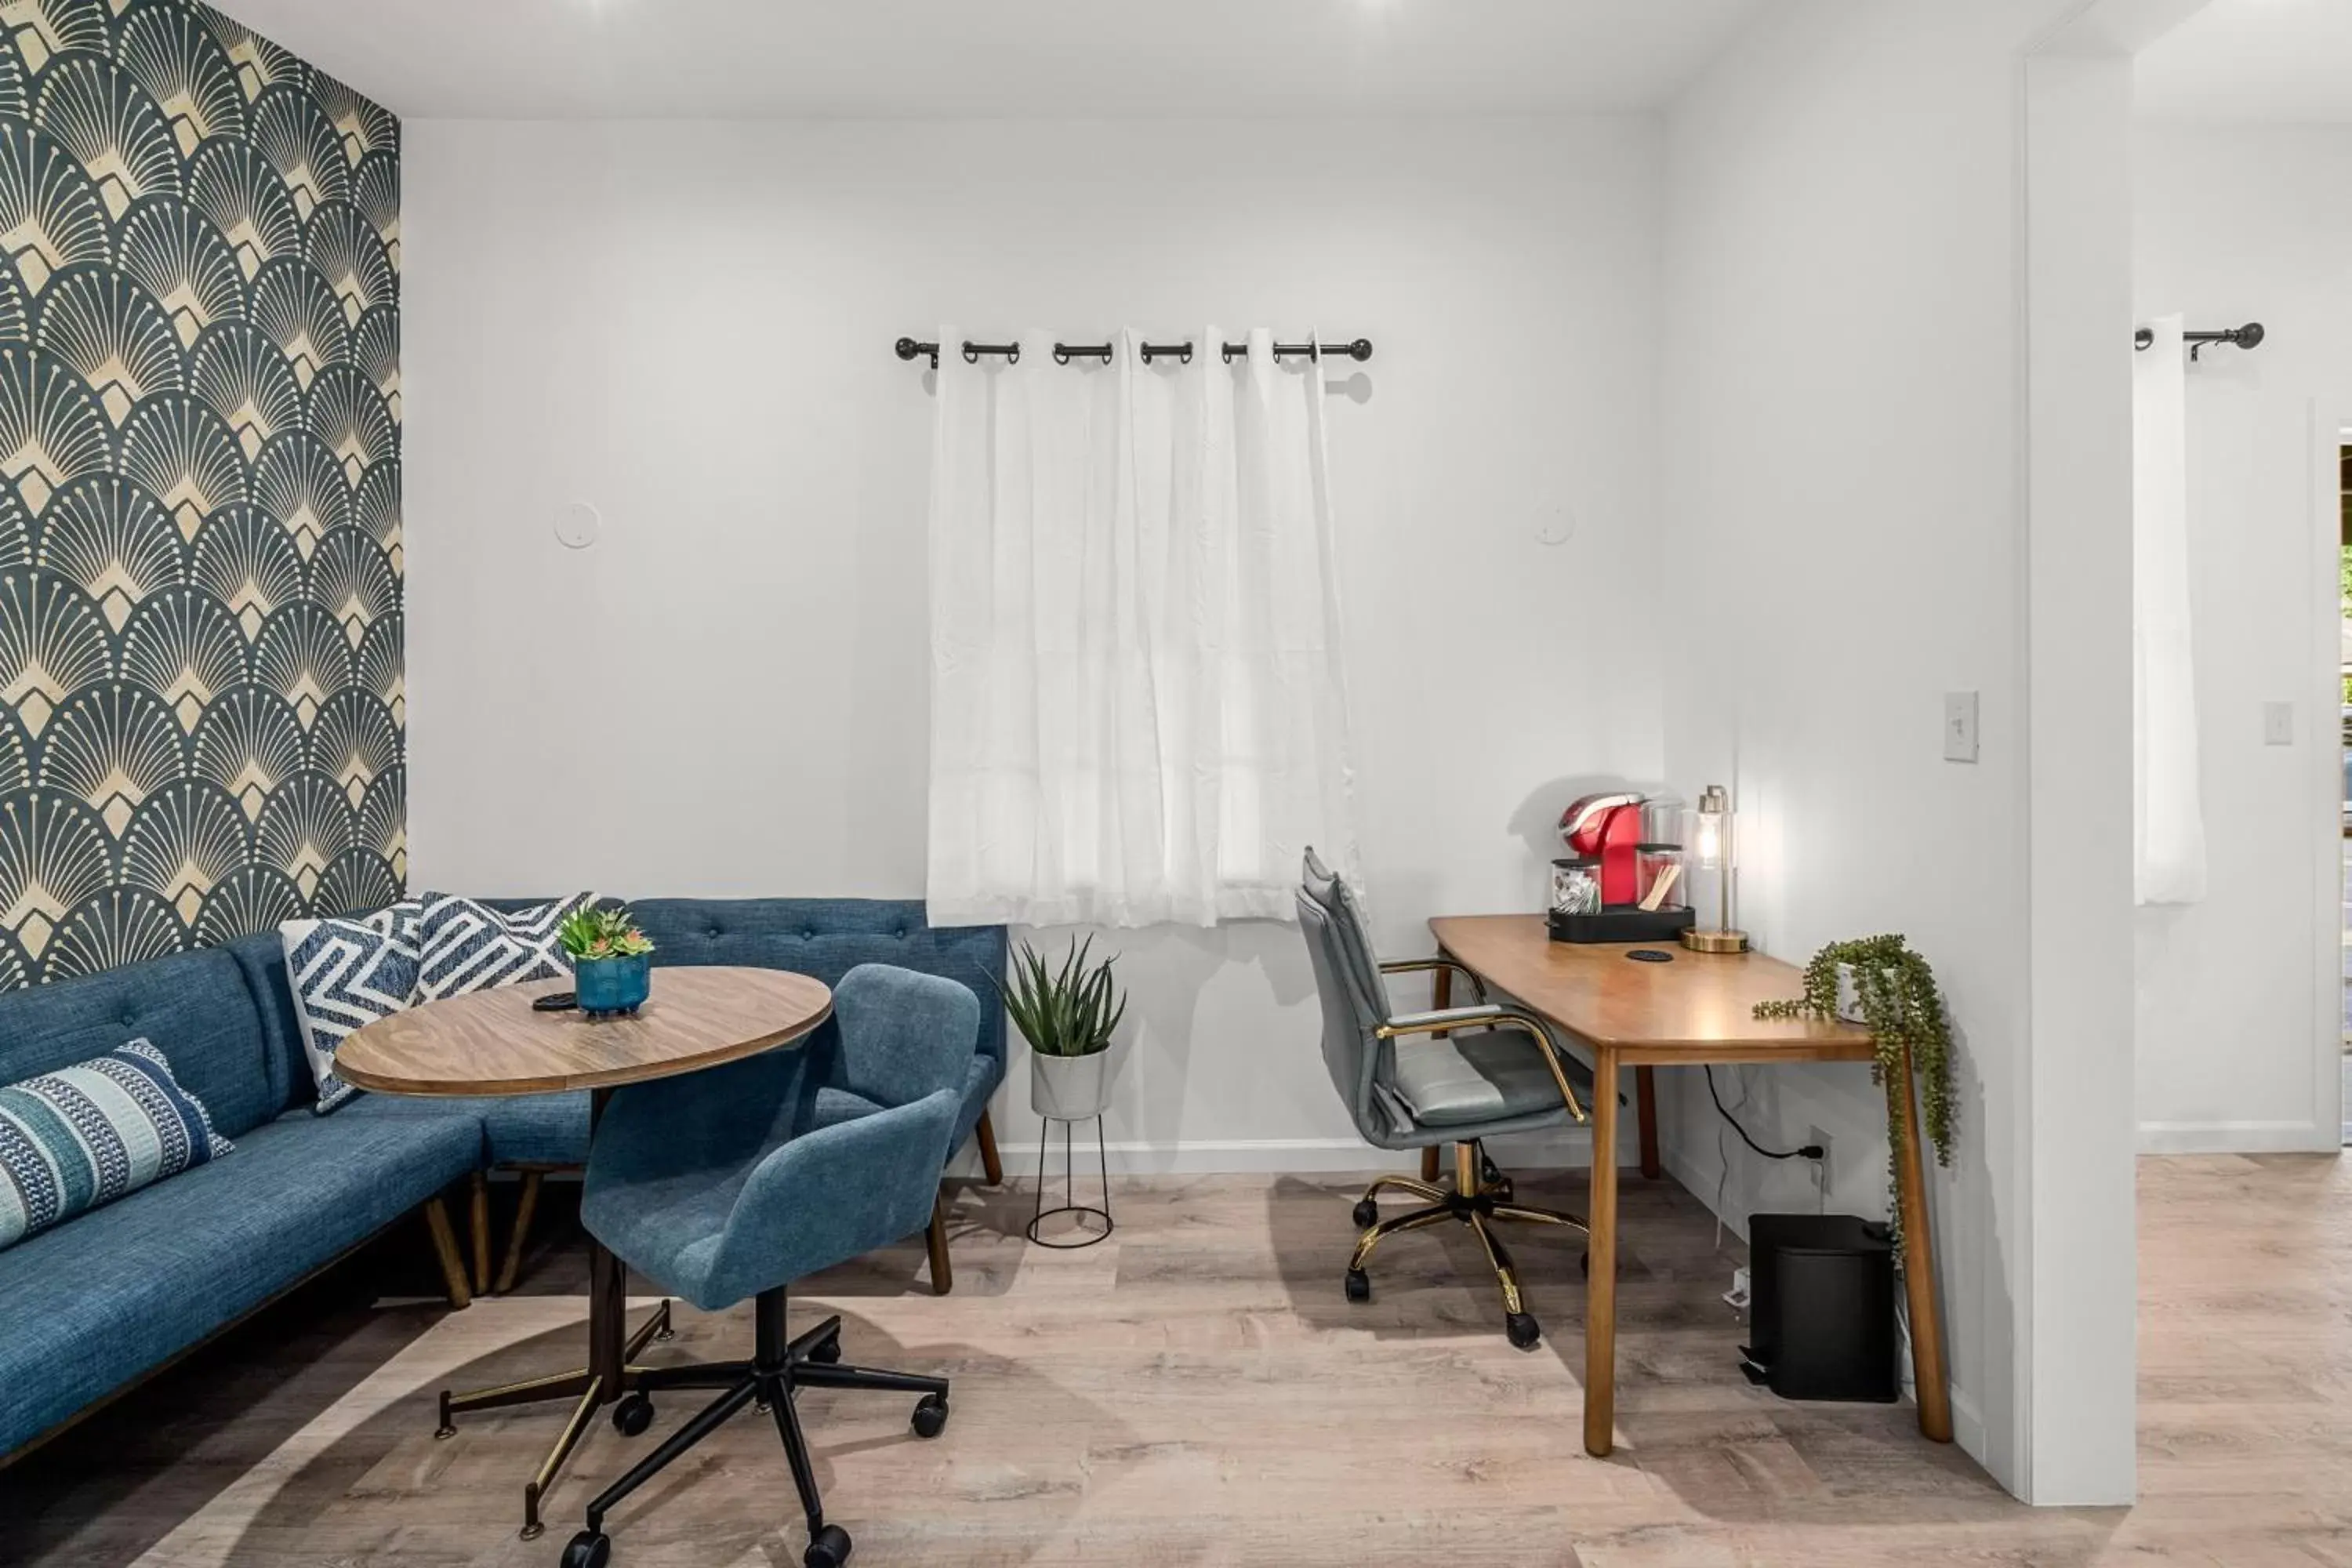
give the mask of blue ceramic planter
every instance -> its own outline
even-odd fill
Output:
[[[650,984],[650,954],[634,956],[577,960],[574,966],[575,992],[579,1008],[591,1017],[632,1013],[648,998]]]

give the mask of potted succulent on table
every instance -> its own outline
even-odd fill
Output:
[[[1082,944],[1075,940],[1057,971],[1049,971],[1045,962],[1024,942],[1013,962],[1013,985],[998,984],[1010,1016],[1031,1046],[1031,1096],[1033,1110],[1042,1116],[1058,1121],[1081,1121],[1099,1115],[1108,1103],[1112,1035],[1123,1016],[1126,1002],[1114,984],[1111,958],[1089,965],[1091,938]]]
[[[634,1013],[650,995],[650,957],[656,946],[640,930],[627,908],[579,908],[564,918],[559,927],[559,942],[572,962],[577,1005],[590,1019]]]

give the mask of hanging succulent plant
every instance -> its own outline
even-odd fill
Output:
[[[1896,1176],[1903,1155],[1905,1118],[1900,1099],[1906,1079],[1902,1068],[1906,1050],[1919,1088],[1924,1129],[1939,1164],[1949,1166],[1956,1119],[1951,1039],[1947,1014],[1932,968],[1898,933],[1830,943],[1819,951],[1805,967],[1801,997],[1761,1002],[1753,1009],[1759,1019],[1810,1017],[1832,1021],[1840,1016],[1842,970],[1850,976],[1863,1024],[1874,1037],[1873,1077],[1887,1096],[1890,1213],[1899,1242],[1901,1214]]]

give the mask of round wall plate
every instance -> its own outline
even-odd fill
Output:
[[[586,502],[574,501],[559,508],[554,520],[554,534],[562,543],[571,549],[583,549],[597,542],[601,530],[601,517],[595,507]]]

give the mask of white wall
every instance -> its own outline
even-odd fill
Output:
[[[2352,412],[2352,214],[2334,194],[2352,188],[2352,126],[2260,127],[2142,122],[2135,142],[2136,306],[2142,317],[2184,312],[2191,329],[2263,322],[2269,336],[2255,351],[2208,350],[2191,371],[2188,396],[2193,627],[2210,885],[2202,903],[2136,910],[2138,986],[2137,1107],[2143,1148],[2169,1151],[2328,1150],[2341,1142],[2336,668],[2338,656],[2335,452],[2340,418]],[[2294,704],[2294,744],[2265,745],[2262,707],[2272,700]]]
[[[1395,953],[1426,952],[1429,913],[1538,908],[1549,823],[1581,778],[1661,771],[1656,653],[1669,639],[1646,604],[1654,540],[1658,129],[1651,120],[1344,123],[408,123],[404,186],[412,885],[499,892],[597,887],[625,893],[918,896],[923,891],[927,669],[922,558],[930,408],[922,370],[892,358],[890,342],[948,320],[988,332],[1042,323],[1081,340],[1127,321],[1165,332],[1260,323],[1371,336],[1377,357],[1334,382],[1331,430],[1356,715],[1360,837],[1381,944]],[[1361,1166],[1369,1163],[1320,1068],[1310,970],[1290,927],[1116,932],[1140,1026],[1108,1129],[1136,1167]],[[603,542],[574,553],[551,536],[557,506],[576,499],[603,510]],[[1018,1081],[1008,1143],[1033,1136]]]
[[[1959,1132],[1951,1169],[1930,1177],[1959,1440],[2009,1486],[2032,1495],[2028,1397],[2030,1043],[2039,1012],[2029,847],[2036,795],[2028,760],[2029,623],[2024,405],[2023,55],[2065,6],[2021,0],[1966,5],[1784,4],[1678,102],[1668,125],[1662,450],[1664,543],[1680,607],[1665,685],[1667,775],[1685,790],[1713,780],[1734,785],[1744,820],[1743,921],[1767,950],[1799,963],[1826,940],[1901,931],[1936,964],[1960,1035]],[[1885,1212],[1885,1104],[1862,1066],[1737,1074],[1750,1130],[1783,1148],[1828,1133],[1830,1206]],[[1730,1218],[1822,1202],[1803,1163],[1769,1166],[1722,1131],[1702,1079],[1674,1073],[1662,1117],[1671,1169]],[[2117,1110],[2116,1167],[2124,1267],[2096,1302],[2105,1322],[2122,1321],[2122,1491],[2130,1489],[2128,1124]],[[2126,956],[2118,939],[2109,963],[2088,952],[2079,979],[2107,990],[2105,1037],[2078,1043],[2129,1066]],[[1942,760],[1941,693],[1980,692],[1981,762],[1965,766]],[[2116,331],[2123,331],[2121,195],[2116,196]],[[2096,655],[2099,670],[2129,679],[2121,644]],[[2095,843],[2127,853],[2128,839],[2093,826]],[[2128,570],[2107,587],[2126,605]]]

